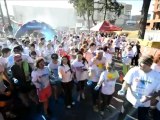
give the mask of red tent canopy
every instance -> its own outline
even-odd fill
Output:
[[[104,21],[91,28],[92,31],[99,31],[103,32],[110,31],[120,31],[123,29],[117,26],[113,25],[110,23],[106,21]]]

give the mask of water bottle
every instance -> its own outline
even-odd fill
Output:
[[[15,78],[13,78],[14,83],[17,84],[18,84],[18,80]]]
[[[101,86],[97,86],[93,89],[96,91],[98,91],[100,87]]]
[[[88,86],[91,86],[93,82],[90,80],[88,80],[87,83]]]

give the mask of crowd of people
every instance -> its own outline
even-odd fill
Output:
[[[117,94],[124,96],[127,90],[126,99],[123,106],[124,109],[120,115],[119,119],[124,120],[125,118],[132,108],[138,109],[138,120],[148,120],[148,114],[151,106],[150,101],[154,99],[159,100],[160,82],[160,55],[158,55],[154,58],[151,56],[145,56],[141,55],[139,42],[137,41],[132,42],[127,40],[126,36],[104,36],[104,34],[87,34],[83,33],[79,35],[64,34],[62,40],[58,40],[56,35],[53,40],[46,41],[44,37],[40,38],[25,37],[21,39],[16,39],[12,37],[8,37],[8,41],[1,46],[0,69],[0,108],[1,112],[5,118],[10,117],[16,117],[16,115],[9,111],[12,109],[13,101],[18,98],[25,107],[28,108],[31,102],[37,105],[40,104],[43,106],[43,114],[48,118],[51,112],[49,102],[53,96],[56,102],[61,92],[64,96],[64,101],[66,109],[70,109],[74,106],[76,101],[80,101],[86,98],[85,89],[87,86],[91,89],[91,93],[86,93],[92,95],[93,110],[103,115],[105,110],[111,102],[115,89],[116,83],[123,73],[124,79],[122,89]],[[153,116],[154,120],[160,120],[160,102],[156,103],[157,108],[154,110],[154,114]],[[76,85],[77,95],[76,100],[73,99],[73,86]],[[117,61],[121,63],[122,61],[122,70],[117,69],[116,64]]]

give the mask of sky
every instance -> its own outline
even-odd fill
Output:
[[[73,6],[67,2],[69,1],[67,0],[6,0],[8,4],[9,13],[12,15],[13,15],[13,11],[12,6],[15,5],[31,6],[44,7],[53,7],[57,8],[55,7],[62,8],[73,8]],[[131,16],[132,15],[138,15],[142,14],[140,13],[142,6],[143,0],[117,0],[118,2],[122,2],[127,4],[131,4],[132,6]],[[152,13],[153,9],[153,5],[152,5],[154,2],[154,0],[152,0],[152,4],[151,2],[149,13]],[[1,4],[2,4],[2,8],[4,12],[4,14],[6,14],[3,0],[0,0]]]

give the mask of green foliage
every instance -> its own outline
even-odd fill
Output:
[[[124,6],[116,1],[116,0],[113,2],[113,0],[102,0],[96,3],[101,4],[101,7],[97,9],[101,12],[102,11],[108,11],[113,12],[119,17],[121,14],[122,10],[124,7]]]
[[[77,13],[81,18],[81,16],[85,16],[85,13],[86,15],[87,13],[90,17],[93,10],[94,12],[94,0],[69,0],[70,3],[72,3],[77,12]],[[89,11],[90,11],[89,14],[86,12]]]

